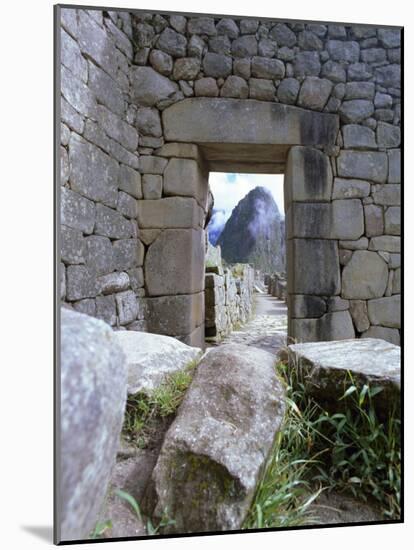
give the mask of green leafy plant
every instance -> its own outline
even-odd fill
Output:
[[[134,443],[139,447],[145,447],[157,428],[159,420],[175,414],[191,382],[193,375],[197,360],[192,361],[182,370],[167,376],[164,382],[150,394],[138,393],[128,398],[126,408],[123,427],[123,435],[129,440]]]
[[[96,539],[100,538],[104,535],[106,531],[112,528],[112,524],[111,520],[105,520],[107,521],[98,522],[90,535],[91,540],[92,539]]]
[[[146,524],[146,528],[148,535],[157,535],[161,529],[175,524],[175,521],[169,518],[167,509],[165,510],[160,521],[157,526],[154,526],[151,519],[147,519]],[[114,492],[117,496],[129,504],[135,513],[139,521],[142,523],[143,519],[139,505],[135,498],[124,490],[119,489]]]

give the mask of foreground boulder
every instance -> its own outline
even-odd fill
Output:
[[[169,517],[176,522],[169,532],[184,533],[239,529],[247,513],[276,435],[281,425],[285,408],[283,388],[275,373],[275,357],[270,353],[248,346],[231,344],[211,349],[201,360],[176,418],[167,433],[146,494],[146,508],[156,518],[160,518],[166,510]]]
[[[126,400],[127,376],[127,368],[124,355],[116,341],[112,329],[103,321],[63,308],[61,314],[60,433],[60,457],[58,465],[60,472],[60,540],[76,540],[88,538],[96,523],[99,511],[103,502],[118,448]]]
[[[373,399],[377,410],[382,415],[388,415],[395,405],[399,414],[400,392],[400,347],[379,339],[366,338],[349,340],[296,344],[288,346],[289,367],[297,369],[304,382],[306,392],[311,395],[325,408],[335,413],[340,405],[338,401],[343,395],[347,387],[352,384],[349,374],[360,390],[365,383],[371,387],[380,386],[384,389]]]
[[[135,394],[139,392],[149,393],[161,384],[166,376],[184,369],[187,365],[201,356],[202,352],[201,348],[191,347],[171,337],[156,334],[132,331],[119,331],[114,333],[114,337],[124,352],[128,368],[128,394]]]

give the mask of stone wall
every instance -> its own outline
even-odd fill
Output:
[[[255,270],[248,264],[237,264],[223,268],[221,256],[220,246],[214,247],[209,243],[206,258],[205,291],[205,337],[219,341],[240,325],[246,323],[252,314],[255,277]]]
[[[307,305],[291,307],[289,332],[299,340],[378,336],[395,342],[399,341],[400,251],[400,29],[212,17],[61,9],[62,19],[62,298],[75,308],[108,320],[111,324],[176,336],[188,343],[201,346],[204,333],[204,229],[207,206],[209,170],[240,171],[244,162],[252,161],[249,171],[286,172],[288,293],[291,301]],[[252,113],[258,108],[269,114],[267,125],[256,125]],[[333,299],[324,311],[312,306],[319,297]],[[240,141],[231,142],[234,123],[240,126]],[[173,129],[177,121],[182,121],[179,132]],[[207,132],[216,136],[205,142]],[[324,142],[320,137],[335,135]]]
[[[267,275],[265,279],[265,283],[268,288],[268,293],[274,297],[278,298],[282,300],[286,301],[287,297],[287,284],[285,274],[276,272],[271,275]]]

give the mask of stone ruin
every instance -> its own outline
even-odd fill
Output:
[[[206,257],[205,292],[205,326],[207,339],[218,342],[227,335],[239,325],[246,323],[252,314],[255,277],[255,269],[248,264],[236,264],[223,269],[220,246],[213,247],[209,242]]]
[[[191,345],[204,346],[205,308],[204,234],[208,210],[208,171],[268,173],[285,173],[287,260],[287,297],[289,305],[289,336],[303,342],[360,337],[378,337],[399,344],[400,316],[400,199],[401,33],[399,28],[298,22],[263,19],[78,9],[58,7],[61,102],[57,102],[57,116],[61,120],[60,193],[61,300],[71,309],[102,319],[117,329],[154,332],[174,336]]]
[[[268,288],[268,293],[272,296],[280,299],[286,302],[287,296],[287,283],[285,273],[279,273],[277,272],[271,275],[266,274],[264,281]]]

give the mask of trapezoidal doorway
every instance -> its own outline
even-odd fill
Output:
[[[144,269],[147,291],[147,322],[149,331],[178,337],[190,345],[204,346],[204,285],[205,229],[209,207],[208,177],[209,171],[278,174],[285,173],[285,196],[289,321],[288,336],[299,341],[331,340],[355,337],[351,314],[342,307],[339,240],[359,238],[364,232],[362,207],[359,201],[332,199],[334,157],[339,149],[336,145],[339,127],[338,115],[321,113],[284,105],[258,101],[217,98],[190,98],[175,104],[163,111],[162,118],[166,143],[156,154],[169,160],[164,172],[163,199],[139,201],[138,220],[140,230],[158,233],[146,255]],[[350,216],[355,223],[349,224]]]

